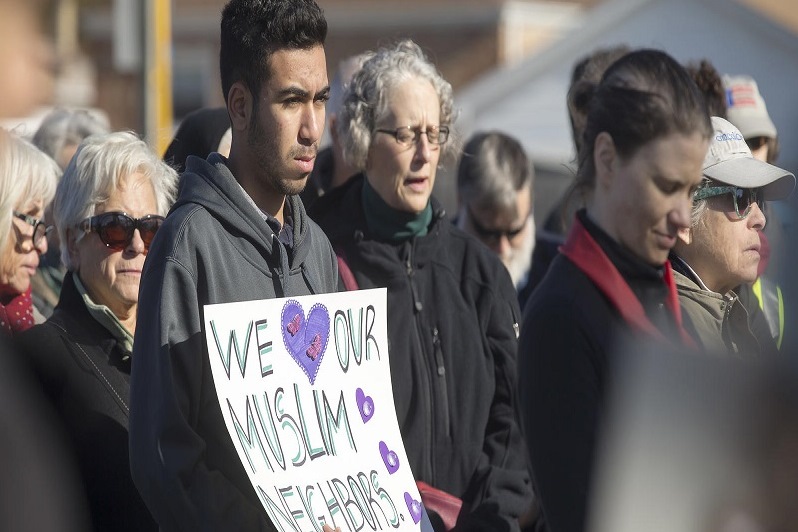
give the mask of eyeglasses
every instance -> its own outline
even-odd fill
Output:
[[[749,215],[753,204],[755,203],[759,205],[760,210],[764,210],[765,202],[761,188],[744,188],[733,186],[706,186],[696,190],[693,197],[694,201],[721,196],[731,197],[733,205],[733,210],[731,205],[727,205],[723,206],[723,210],[728,213],[734,212],[738,219],[744,219]]]
[[[138,229],[146,251],[148,249],[156,233],[164,221],[164,217],[157,215],[147,215],[140,218],[133,218],[122,212],[107,212],[83,220],[79,225],[80,229],[87,232],[96,232],[107,247],[117,251],[125,250],[131,243],[136,229]]]
[[[520,227],[508,230],[498,229],[490,229],[481,224],[474,215],[470,207],[466,207],[466,211],[468,215],[474,231],[479,238],[490,245],[494,245],[500,242],[501,238],[506,237],[509,242],[511,242],[522,233],[526,226],[526,219]]]
[[[422,133],[425,134],[430,144],[437,145],[443,144],[448,140],[449,134],[449,130],[448,126],[428,126],[426,130],[422,132],[419,127],[405,126],[394,130],[386,129],[376,129],[375,132],[385,133],[393,136],[399,145],[408,146],[414,144],[419,140]]]
[[[46,226],[43,221],[26,214],[17,211],[13,211],[13,216],[16,218],[21,220],[34,228],[32,239],[34,246],[38,247],[52,230],[54,226]]]

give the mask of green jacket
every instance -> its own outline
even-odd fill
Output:
[[[716,353],[728,352],[735,354],[756,356],[762,354],[760,345],[749,326],[748,313],[735,292],[731,291],[721,294],[706,289],[699,282],[675,269],[674,276],[683,313],[688,323],[686,327],[694,334],[696,340],[708,351]]]

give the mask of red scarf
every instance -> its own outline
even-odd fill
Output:
[[[28,329],[34,325],[33,309],[30,286],[25,292],[14,297],[9,301],[4,304],[0,304],[0,330],[11,336]]]
[[[559,250],[580,269],[598,288],[609,300],[625,320],[634,328],[658,339],[668,341],[659,329],[653,324],[645,313],[643,306],[615,266],[576,217],[565,244]],[[695,347],[695,342],[683,328],[681,310],[679,304],[677,291],[670,262],[666,261],[664,265],[665,270],[664,281],[668,290],[668,295],[665,303],[666,307],[671,313],[679,329],[683,345]]]

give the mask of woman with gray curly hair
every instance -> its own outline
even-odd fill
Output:
[[[472,237],[452,226],[432,192],[440,160],[455,149],[450,137],[453,118],[452,88],[413,41],[405,41],[373,53],[350,82],[338,120],[338,131],[343,142],[345,159],[361,173],[318,199],[310,213],[326,232],[339,256],[340,283],[348,289],[387,287],[390,362],[396,410],[411,467],[417,480],[455,496],[463,504],[459,512],[435,512],[435,506],[426,506],[436,530],[448,529],[456,523],[463,529],[517,530],[519,516],[526,510],[532,497],[524,447],[516,407],[516,367],[518,304],[511,278],[497,256]],[[428,505],[428,488],[421,485],[422,498]]]
[[[52,316],[44,323],[19,336],[20,345],[31,360],[45,390],[51,398],[72,440],[86,489],[95,530],[158,530],[132,482],[128,454],[129,385],[139,286],[148,249],[173,201],[176,192],[177,174],[133,133],[120,132],[87,137],[80,145],[58,186],[53,205],[53,212],[62,244],[62,260],[68,269],[58,303]]]

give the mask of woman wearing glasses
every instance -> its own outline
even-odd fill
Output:
[[[405,41],[372,55],[351,81],[337,122],[346,160],[362,173],[318,199],[310,213],[327,233],[342,262],[340,270],[346,288],[387,287],[390,362],[397,416],[415,478],[464,500],[461,522],[464,529],[513,530],[532,497],[516,406],[516,366],[518,306],[510,276],[496,255],[447,221],[440,205],[431,195],[440,159],[453,147],[448,131],[452,118],[452,89],[414,43]]]
[[[57,307],[49,320],[20,336],[20,343],[31,359],[72,440],[86,489],[95,530],[131,531],[158,530],[131,480],[128,453],[129,381],[140,277],[149,246],[174,198],[178,175],[132,133],[121,132],[89,137],[82,142],[58,186],[53,205],[53,214],[60,236],[62,259],[68,269]]]
[[[694,196],[691,226],[681,231],[671,259],[681,305],[695,328],[695,336],[706,349],[753,355],[776,351],[772,337],[755,337],[749,326],[748,314],[734,291],[743,283],[751,283],[756,279],[760,260],[760,232],[765,228],[764,201],[785,199],[795,187],[795,177],[791,173],[754,158],[740,131],[726,120],[713,116],[712,121],[714,132],[703,170],[704,179]]]
[[[37,270],[41,255],[47,251],[46,227],[43,221],[45,207],[53,197],[60,171],[54,161],[31,144],[10,133],[0,130],[0,223],[9,229],[0,231],[0,334],[13,335],[23,331],[44,320],[34,309],[31,296],[31,278]]]

